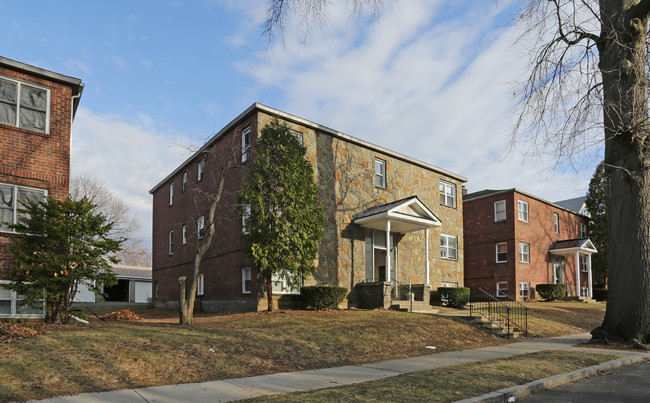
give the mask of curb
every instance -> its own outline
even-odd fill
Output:
[[[455,403],[471,403],[475,402],[498,403],[514,402],[510,398],[523,398],[535,393],[565,385],[597,374],[601,371],[608,371],[622,367],[650,360],[650,354],[646,353],[638,353],[632,355],[574,371],[564,374],[557,375],[524,384],[498,390],[479,396],[458,401]]]

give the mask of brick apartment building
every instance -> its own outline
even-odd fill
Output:
[[[39,200],[46,196],[64,200],[69,194],[71,126],[83,89],[81,80],[8,59],[0,56],[0,280],[11,271],[11,259],[7,252],[10,241],[7,235],[11,232],[7,227],[6,223],[15,223],[20,217],[21,202],[28,200]],[[0,317],[39,314],[21,311],[29,308],[17,306],[15,293],[0,289]]]
[[[481,288],[493,295],[505,294],[518,299],[534,299],[534,286],[543,283],[566,283],[568,296],[592,297],[591,254],[598,252],[588,238],[587,229],[588,217],[516,189],[501,190],[484,190],[463,196],[464,210],[465,257],[465,286],[473,289]]]
[[[238,202],[236,192],[245,180],[255,154],[256,139],[264,126],[275,117],[286,123],[307,148],[306,157],[313,165],[319,188],[319,199],[326,211],[325,234],[320,242],[315,275],[304,280],[304,285],[325,284],[342,286],[350,290],[346,303],[352,306],[385,306],[393,298],[398,298],[403,286],[412,284],[419,297],[428,301],[429,289],[444,285],[463,285],[463,249],[462,200],[456,195],[466,178],[447,171],[275,109],[255,103],[227,125],[194,154],[152,189],[153,201],[153,265],[154,299],[157,304],[176,304],[178,299],[178,277],[191,273],[194,255],[207,219],[208,202],[205,195],[214,192],[221,169],[225,169],[226,177],[223,196],[217,212],[215,240],[201,266],[198,293],[199,304],[206,310],[248,310],[265,309],[266,298],[258,300],[256,272],[246,258],[242,236],[242,218],[234,211]],[[289,289],[282,278],[276,278],[273,287],[281,302],[299,291]]]

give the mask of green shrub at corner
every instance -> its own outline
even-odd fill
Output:
[[[328,308],[333,305],[336,306],[341,303],[348,292],[347,288],[335,286],[308,286],[304,287],[301,287],[301,293],[307,308],[312,308],[318,310],[322,310]]]
[[[438,287],[438,291],[440,295],[441,301],[446,301],[447,306],[459,309],[463,307],[469,302],[470,298],[470,289],[465,287]]]
[[[608,290],[606,289],[594,288],[593,291],[593,298],[597,301],[606,301],[607,299]]]
[[[566,294],[566,286],[563,284],[539,284],[534,288],[540,297],[547,301],[552,301],[556,299],[564,297]]]

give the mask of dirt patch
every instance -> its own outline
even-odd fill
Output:
[[[0,343],[8,343],[19,339],[23,339],[35,336],[43,333],[41,329],[36,328],[29,326],[10,323],[4,322],[0,322]]]
[[[119,311],[109,313],[99,317],[103,320],[126,321],[132,321],[141,320],[143,318],[128,309],[124,309]]]

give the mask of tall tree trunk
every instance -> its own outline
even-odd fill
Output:
[[[272,273],[269,271],[267,271],[267,277],[266,281],[267,285],[267,300],[268,304],[267,311],[269,312],[273,311],[273,292]]]
[[[610,0],[600,0],[602,29],[598,46],[603,84],[605,139],[605,162],[607,166],[608,196],[609,291],[605,318],[602,325],[591,332],[596,339],[610,337],[630,341],[648,342],[650,333],[650,133],[648,126],[648,110],[647,81],[645,72],[648,13],[648,1],[643,1],[637,5],[633,0],[616,1]]]

